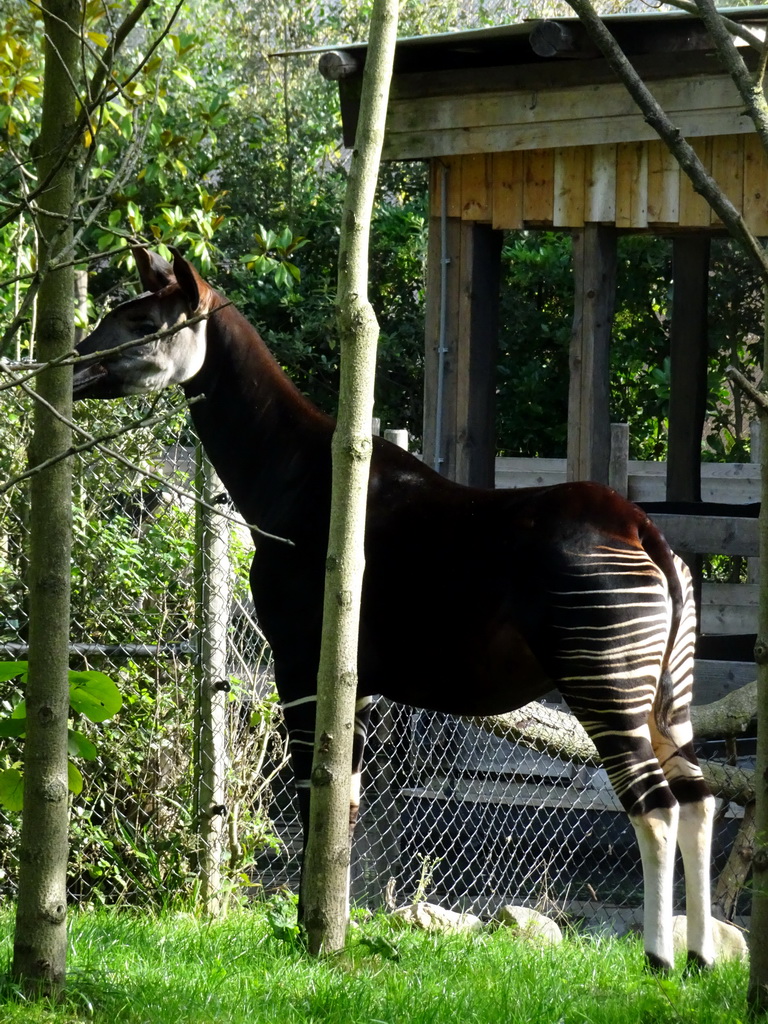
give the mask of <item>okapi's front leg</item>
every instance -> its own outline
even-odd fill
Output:
[[[315,694],[282,703],[287,731],[303,836],[301,866],[303,872],[309,826],[311,781],[311,774],[314,750],[315,722],[317,698]],[[349,817],[349,840],[351,845],[359,813],[361,794],[361,780],[364,754],[373,699],[366,695],[356,701],[351,774]],[[299,904],[299,921],[302,919],[302,902],[300,897]],[[347,907],[349,904],[349,878],[347,888]]]

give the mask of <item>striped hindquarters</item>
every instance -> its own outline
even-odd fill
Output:
[[[690,699],[690,662],[688,646],[677,638],[690,636],[691,621],[685,600],[681,625],[674,643],[670,644],[670,628],[676,619],[667,578],[645,551],[617,541],[584,552],[568,553],[568,568],[560,573],[557,587],[550,590],[552,621],[556,652],[554,658],[558,687],[596,746],[619,799],[630,813],[640,813],[654,806],[670,806],[673,802],[662,767],[652,747],[649,722],[664,690],[671,708],[686,707]]]

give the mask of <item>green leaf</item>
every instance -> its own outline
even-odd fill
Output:
[[[26,700],[21,700],[18,704],[13,707],[11,715],[12,719],[26,719]]]
[[[78,768],[70,761],[68,761],[68,788],[74,795],[78,795],[82,792],[83,786],[83,778]]]
[[[24,735],[26,730],[26,718],[10,718],[8,719],[0,719],[0,737],[4,738],[15,737],[19,737]]]
[[[4,682],[21,675],[26,675],[28,668],[28,661],[15,661],[13,662],[0,662],[0,682]]]
[[[69,671],[70,687],[70,703],[74,710],[83,714],[92,722],[102,722],[116,714],[122,706],[122,697],[116,684],[106,675],[98,671],[91,670],[82,672]]]
[[[81,733],[71,729],[68,729],[68,751],[71,756],[78,756],[88,760],[95,760],[98,754],[97,749],[94,744]],[[0,724],[1,729],[2,723]]]
[[[11,768],[0,772],[0,805],[11,811],[20,811],[23,806],[23,775],[19,769]]]
[[[196,82],[187,68],[183,67],[178,67],[173,69],[173,73],[191,89],[196,89]]]

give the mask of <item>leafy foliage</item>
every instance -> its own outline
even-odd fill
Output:
[[[122,705],[122,697],[115,683],[103,673],[91,670],[69,673],[69,700],[73,711],[96,723],[101,723],[118,713]],[[10,811],[20,811],[23,805],[23,773],[17,764],[0,772],[0,804]],[[23,700],[12,707],[10,718],[0,719],[0,737],[23,738],[26,732],[26,706]],[[70,728],[68,743],[70,755],[92,760],[97,756],[96,747],[86,736]],[[24,661],[0,663],[0,683],[17,678],[23,683],[28,673],[28,663]],[[78,768],[71,761],[68,766],[69,790],[76,795],[81,793],[83,786],[83,778]]]
[[[338,374],[335,309],[338,220],[346,174],[336,88],[322,81],[310,56],[275,58],[268,55],[328,41],[342,43],[365,38],[371,0],[309,4],[293,0],[201,0],[180,16],[155,49],[148,46],[172,9],[171,0],[157,0],[149,27],[135,33],[113,71],[122,84],[84,131],[77,150],[84,193],[77,209],[78,259],[89,260],[92,313],[129,295],[128,244],[138,236],[168,256],[167,245],[178,245],[260,326],[279,361],[304,392],[329,413],[335,410]],[[100,726],[98,747],[87,724],[72,736],[72,756],[90,759],[79,799],[73,803],[71,891],[100,901],[171,902],[192,890],[194,866],[190,753],[194,744],[189,661],[172,655],[151,664],[120,658],[113,670],[101,656],[75,660],[78,671],[110,670],[123,693],[123,710]],[[97,645],[189,643],[194,633],[193,513],[160,486],[94,453],[77,464],[73,512],[77,554],[72,574],[73,636]],[[550,232],[510,234],[505,245],[497,403],[498,450],[504,454],[564,455],[573,284],[568,236]],[[375,412],[385,427],[407,427],[418,446],[422,425],[422,404],[426,172],[419,164],[384,166],[373,221],[370,291],[381,329]],[[631,423],[631,456],[660,459],[665,453],[669,383],[668,340],[671,273],[668,242],[638,237],[621,239],[612,369],[612,416]],[[722,381],[723,365],[732,360],[754,376],[759,356],[761,293],[742,256],[726,241],[713,247],[708,458],[743,458],[747,447],[744,409]],[[0,0],[0,177],[6,197],[32,182],[31,144],[38,133],[43,44],[38,8]],[[238,722],[232,784],[245,850],[232,856],[242,878],[253,855],[275,843],[268,819],[269,774],[283,757],[273,697],[256,700],[247,686],[234,684],[229,714]],[[18,319],[0,354],[18,359],[32,355],[33,289],[36,264],[33,222],[27,214],[0,229],[0,307],[5,328]],[[26,489],[22,484],[0,498],[5,519],[0,538],[0,639],[25,642]],[[403,0],[400,31],[405,35],[518,19],[545,6],[509,0],[495,4]],[[192,437],[185,412],[170,403],[166,422],[140,437],[128,434],[112,447],[141,469],[166,473],[164,451]],[[6,481],[25,467],[31,415],[23,400],[4,400],[0,447],[0,475]],[[108,46],[115,9],[97,0],[84,3],[84,63],[91,73]],[[76,420],[97,435],[149,407],[137,400],[77,409]],[[12,685],[0,683],[1,733],[13,773],[24,718],[12,716]],[[0,886],[12,884],[13,822],[0,814]],[[238,554],[239,596],[243,597],[248,550]]]

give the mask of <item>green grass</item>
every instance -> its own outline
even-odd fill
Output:
[[[207,922],[189,914],[162,915],[102,911],[73,913],[70,920],[69,979],[65,1001],[59,1006],[21,1001],[9,983],[0,986],[0,1024],[215,1024],[487,1024],[738,1024],[746,1019],[747,967],[742,964],[724,964],[706,975],[686,978],[679,972],[663,982],[643,972],[640,941],[571,937],[560,947],[530,946],[503,930],[466,937],[441,937],[394,931],[380,918],[355,930],[344,953],[314,961],[294,946],[275,937],[263,908],[234,913],[225,921]],[[11,912],[0,913],[0,971],[6,971],[10,958],[13,923]]]

